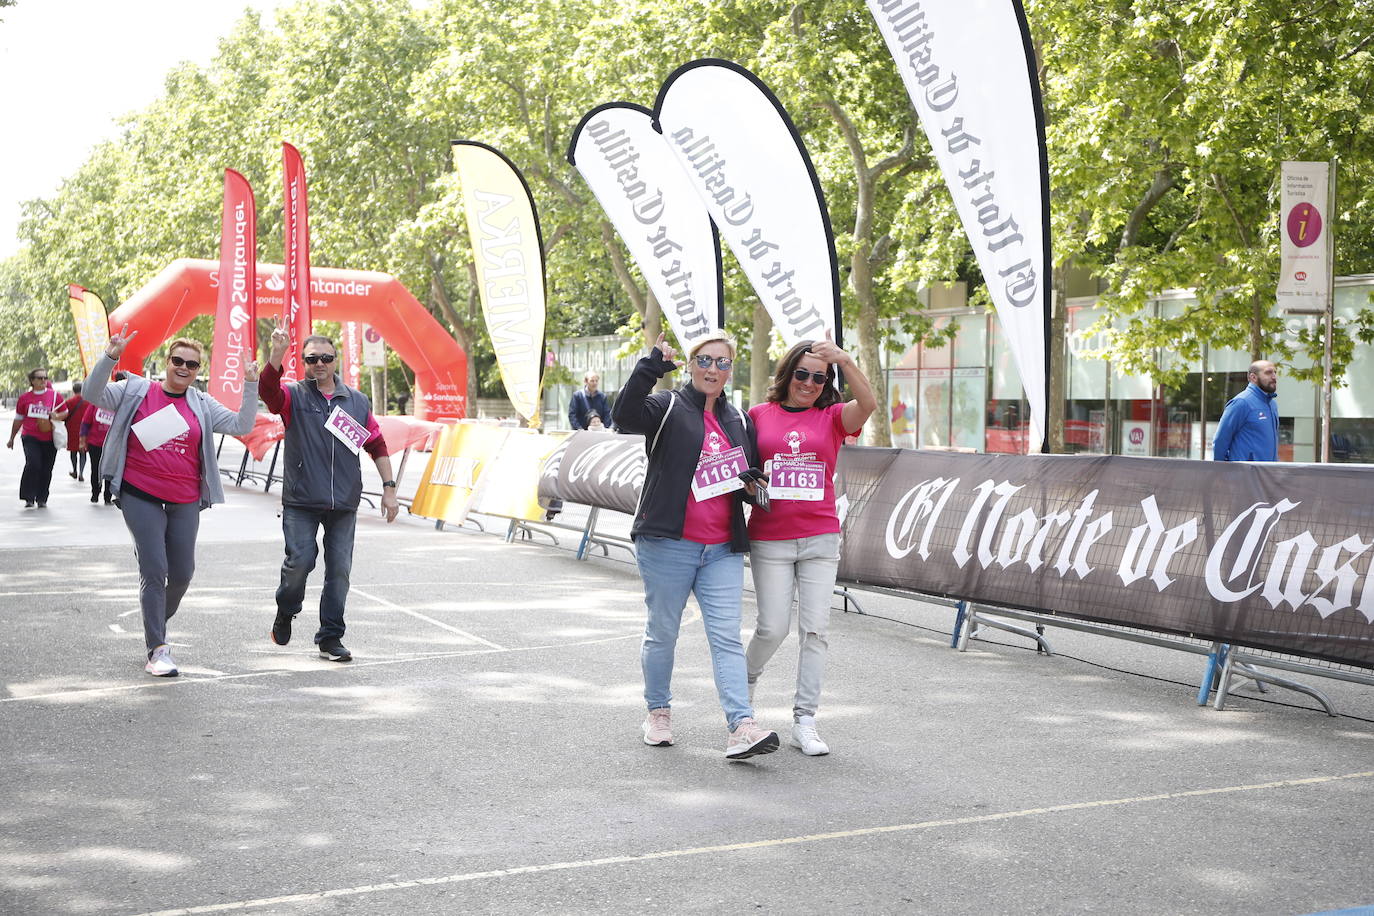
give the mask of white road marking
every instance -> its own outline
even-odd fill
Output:
[[[127,632],[118,624],[109,624],[109,629],[117,634],[121,634]]]
[[[413,587],[436,588],[460,586],[467,587],[487,587],[510,586],[510,581],[482,581],[462,580],[445,582],[428,582],[372,583],[368,587],[387,589]],[[262,585],[202,585],[194,582],[188,594],[210,591],[251,591],[270,592],[275,590],[275,584],[269,583]],[[127,586],[112,586],[98,590],[106,594],[92,594],[88,597],[98,600],[124,600],[128,594],[137,592],[137,583]],[[71,595],[72,589],[54,590],[30,590],[0,591],[0,598],[54,595]],[[532,582],[520,584],[535,587],[541,586],[566,588],[566,579],[555,582]],[[590,581],[610,584],[613,580],[599,578],[577,581]],[[319,591],[312,587],[310,591]]]
[[[322,673],[340,673],[364,668],[414,663],[422,661],[504,653],[528,652],[595,645],[624,640],[642,638],[642,632],[638,631],[632,634],[536,646],[487,649],[472,649],[438,653],[427,653],[367,661],[355,660],[348,664],[332,664],[304,669],[284,668],[211,677],[190,677],[183,671],[182,676],[175,679],[166,679],[40,694],[0,697],[0,703],[69,698],[98,694],[147,689],[172,689],[187,685],[264,677]]]
[[[400,890],[568,870],[594,868],[684,857],[716,854],[959,826],[976,825],[1072,811],[1125,806],[1226,794],[1298,787],[1374,777],[1374,770],[1331,776],[1323,776],[1113,799],[1072,803],[967,817],[861,828],[764,840],[523,866],[512,868],[366,885],[315,892],[158,911],[138,916],[184,916],[308,902]]]
[[[409,615],[423,621],[493,649],[503,649],[503,647],[466,631],[452,626],[382,598],[354,588],[352,592],[386,607]]]

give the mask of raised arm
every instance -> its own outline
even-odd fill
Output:
[[[113,410],[118,407],[122,399],[125,387],[122,383],[111,386],[110,381],[114,368],[127,345],[139,331],[130,332],[126,323],[120,332],[111,337],[105,349],[83,384],[83,394],[92,404]]]
[[[667,399],[655,399],[650,397],[658,380],[678,367],[675,361],[676,351],[665,343],[665,335],[661,333],[654,347],[646,357],[640,359],[615,401],[613,415],[616,426],[623,432],[649,435],[656,431],[666,409]]]
[[[246,435],[253,430],[256,420],[258,400],[258,387],[259,369],[256,361],[250,361],[244,369],[244,382],[240,406],[237,412],[232,411],[214,399],[207,396],[210,406],[213,432],[239,436]]]
[[[845,404],[841,416],[845,432],[854,433],[860,430],[876,409],[877,401],[871,385],[851,355],[834,344],[830,333],[827,329],[826,340],[813,345],[811,351],[813,355],[837,366],[856,397]]]

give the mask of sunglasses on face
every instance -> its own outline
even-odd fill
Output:
[[[720,371],[727,372],[732,368],[733,360],[728,357],[713,357],[701,355],[697,355],[695,359],[697,366],[702,369],[710,368],[713,363]]]
[[[823,372],[811,372],[799,368],[794,371],[793,375],[794,379],[800,382],[805,382],[809,379],[818,385],[824,385],[827,381],[827,374]]]
[[[48,380],[48,376],[34,376],[31,381],[44,381]]]
[[[190,360],[184,359],[178,356],[170,356],[169,360],[174,367],[181,368],[183,367],[195,371],[200,368],[201,362],[194,360]]]
[[[321,362],[327,365],[335,361],[335,355],[329,354],[312,354],[302,357],[307,364],[314,365]]]

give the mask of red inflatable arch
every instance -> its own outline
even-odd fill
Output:
[[[415,374],[415,416],[432,422],[467,416],[467,356],[464,350],[396,278],[384,273],[311,267],[311,300],[314,319],[336,322],[357,321],[373,325]],[[218,261],[177,259],[110,315],[110,327],[116,332],[125,325],[141,332],[125,350],[119,366],[137,372],[148,357],[196,316],[215,312],[218,294]],[[265,318],[281,314],[283,304],[283,266],[259,263],[257,267],[258,317]]]

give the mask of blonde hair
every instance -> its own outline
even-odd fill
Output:
[[[187,348],[194,349],[199,355],[200,361],[204,362],[204,347],[202,343],[193,339],[181,337],[173,340],[167,345],[166,353],[168,360],[176,348]]]
[[[732,360],[736,357],[736,344],[734,339],[725,329],[714,329],[695,341],[692,345],[688,353],[689,358],[695,357],[706,344],[719,341],[725,343],[729,349],[729,355]]]

